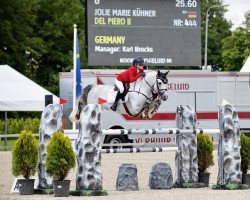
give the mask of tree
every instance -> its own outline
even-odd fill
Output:
[[[33,33],[33,28],[35,21],[36,15],[35,15],[38,4],[37,0],[30,1],[28,0],[17,0],[5,1],[1,0],[0,13],[0,64],[9,64],[17,70],[24,74],[27,74],[27,67],[28,59],[27,54],[26,56],[27,51],[33,51],[34,47],[38,45],[37,42],[40,40]]]
[[[221,1],[215,0],[209,1],[201,0],[201,15],[202,21],[201,25],[202,29],[202,55],[204,55],[205,49],[205,29],[206,15],[207,9],[211,6],[216,5],[220,5],[221,7],[218,7],[210,9],[208,15],[209,22],[208,33],[208,44],[207,53],[208,57],[207,64],[210,65],[215,66],[213,67],[223,68],[223,64],[221,60],[222,52],[221,50],[222,46],[222,39],[231,35],[231,33],[230,29],[232,25],[230,21],[229,23],[224,17],[225,12],[227,11],[225,7],[223,7],[222,8],[223,2]]]
[[[222,41],[223,45],[222,50],[222,60],[224,64],[225,68],[225,70],[232,71],[239,71],[250,54],[250,33],[249,18],[249,14],[250,12],[247,12],[245,16],[246,17],[245,22],[246,27],[240,27],[235,30],[232,35],[226,38]]]
[[[39,8],[37,12],[36,25],[35,30],[37,36],[42,40],[44,45],[39,50],[40,56],[34,58],[37,62],[36,79],[42,86],[46,86],[49,90],[57,94],[59,93],[59,72],[68,71],[73,68],[73,58],[72,54],[73,44],[73,25],[74,23],[78,24],[78,30],[83,30],[84,24],[84,13],[83,7],[80,1],[74,1],[62,0],[58,1],[48,0],[41,0]]]

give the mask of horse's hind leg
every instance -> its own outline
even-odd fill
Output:
[[[82,102],[79,100],[77,100],[76,106],[72,111],[69,117],[69,118],[71,121],[72,122],[78,122],[80,118],[80,114],[82,110],[82,109],[84,106],[83,107],[83,102]]]

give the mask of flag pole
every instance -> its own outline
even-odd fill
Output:
[[[74,42],[73,47],[73,110],[75,110],[76,104],[76,53],[77,55],[76,48],[76,42],[77,30],[77,26],[78,25],[74,24],[74,40],[73,44]],[[72,129],[75,130],[76,128],[76,124],[74,121],[73,124]]]

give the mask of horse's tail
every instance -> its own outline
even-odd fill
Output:
[[[83,92],[77,100],[76,106],[74,110],[73,109],[70,115],[69,118],[72,122],[78,122],[79,120],[80,113],[84,106],[88,104],[87,100],[89,91],[93,88],[93,86],[95,85],[91,84],[87,86],[83,89]],[[80,105],[80,109],[79,107]],[[78,118],[77,116],[78,114]]]
[[[81,100],[83,104],[83,105],[87,105],[88,102],[87,101],[88,94],[91,89],[92,89],[94,85],[92,84],[91,84],[87,86],[83,89],[83,92],[81,96]]]

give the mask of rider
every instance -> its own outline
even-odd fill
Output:
[[[125,71],[120,73],[117,77],[115,83],[119,90],[117,93],[114,104],[110,108],[114,111],[116,111],[117,105],[119,100],[122,96],[122,94],[124,91],[124,84],[126,83],[130,83],[134,82],[139,78],[142,76],[145,76],[144,69],[143,70],[144,62],[144,61],[142,57],[136,57],[135,59],[134,57],[133,63],[131,67]]]

